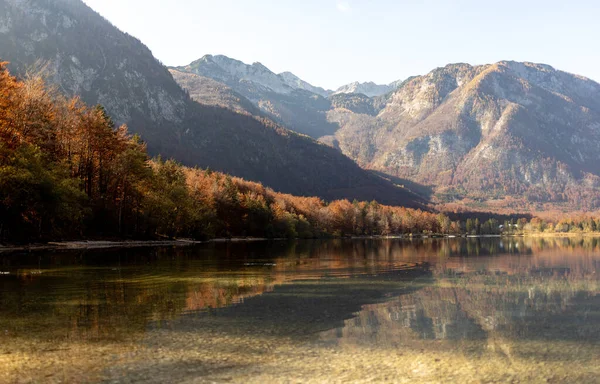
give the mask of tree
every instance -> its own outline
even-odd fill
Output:
[[[466,230],[469,235],[473,234],[474,228],[475,228],[475,224],[473,220],[469,218],[466,222]]]
[[[0,226],[5,234],[8,229],[12,239],[24,239],[33,234],[37,238],[42,238],[44,233],[53,233],[60,236],[81,227],[85,210],[86,196],[81,193],[76,182],[68,176],[66,170],[55,164],[48,164],[42,152],[32,145],[21,145],[14,151],[8,152],[5,144],[0,142],[0,155],[3,159],[0,169]]]
[[[440,232],[444,234],[448,234],[450,232],[452,224],[450,218],[443,214],[439,214],[437,217],[437,221],[439,226]]]

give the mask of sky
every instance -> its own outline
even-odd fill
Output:
[[[83,0],[90,6],[122,30],[140,39],[160,61],[169,66],[185,65],[207,54],[222,54],[249,63],[260,62],[275,72],[290,71],[313,85],[333,89],[354,81],[372,81],[383,84],[421,74],[450,63],[486,64],[504,60],[528,61],[549,64],[556,68],[588,77],[600,82],[600,0],[292,0]]]

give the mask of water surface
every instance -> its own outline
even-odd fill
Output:
[[[240,382],[591,382],[600,382],[600,240],[586,239],[456,239],[318,241],[212,244],[197,247],[0,254],[0,382]]]

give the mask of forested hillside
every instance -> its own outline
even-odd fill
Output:
[[[328,203],[317,197],[299,197],[278,193],[258,183],[250,182],[207,169],[186,168],[171,160],[149,159],[145,145],[139,136],[131,136],[125,126],[116,127],[103,107],[88,107],[77,98],[67,99],[55,89],[46,87],[41,77],[31,77],[22,82],[10,75],[4,63],[0,65],[0,240],[23,241],[46,239],[94,237],[146,238],[171,237],[211,238],[216,236],[317,237],[350,234],[384,234],[440,230],[441,216],[419,210],[383,206],[375,202],[370,203],[341,200]]]

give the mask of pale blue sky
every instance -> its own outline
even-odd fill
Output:
[[[184,65],[206,54],[222,54],[250,63],[258,61],[276,72],[290,71],[314,85],[333,89],[353,81],[371,81],[386,83],[413,75],[424,74],[436,67],[457,62],[482,64],[505,60],[531,61],[549,64],[557,68],[600,80],[600,1],[594,0],[381,0],[83,0],[121,29],[137,37],[149,47],[157,58],[167,65]]]

